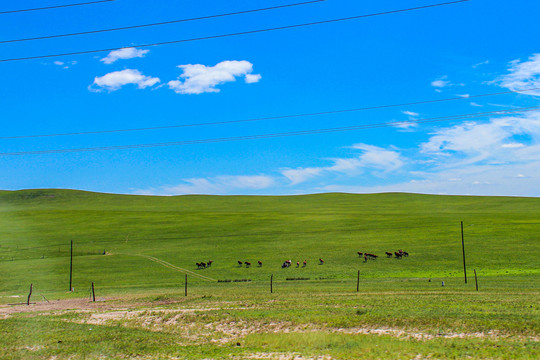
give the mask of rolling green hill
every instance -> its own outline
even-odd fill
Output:
[[[0,191],[0,358],[27,359],[101,359],[106,358],[177,359],[368,359],[455,358],[488,359],[538,359],[540,254],[540,198],[437,196],[405,194],[380,194],[368,195],[330,194],[273,197],[251,196],[198,196],[156,197],[115,195],[63,190]],[[469,283],[463,281],[460,221],[464,226]],[[25,300],[30,283],[34,285],[33,306],[8,304]],[[70,241],[74,243],[73,272],[73,292],[69,292]],[[410,256],[400,259],[385,257],[384,251],[408,250]],[[96,283],[99,302],[88,300],[91,281]],[[357,251],[378,254],[379,259],[365,261],[357,255]],[[195,262],[214,260],[211,268],[197,269]],[[473,268],[479,273],[480,291],[475,290]],[[289,258],[294,265],[284,270],[280,265]],[[252,262],[252,267],[238,266],[238,260]],[[184,294],[185,276],[189,284],[189,295]],[[306,260],[308,265],[296,267],[296,262]],[[273,274],[273,293],[268,287]],[[318,266],[319,257],[326,261]]]
[[[460,221],[463,221],[469,273],[475,268],[484,276],[511,275],[539,275],[540,225],[540,198],[441,196],[395,193],[366,195],[330,194],[295,196],[193,196],[159,197],[103,194],[69,190],[26,190],[0,192],[0,271],[7,275],[0,284],[0,294],[22,293],[31,281],[44,291],[62,291],[68,288],[70,240],[74,241],[73,286],[77,289],[95,281],[114,292],[174,285],[183,282],[184,272],[164,266],[143,256],[149,256],[211,279],[244,279],[263,281],[273,274],[278,278],[295,277],[338,281],[355,276],[359,269],[363,278],[462,278]],[[385,258],[384,251],[407,250],[411,255],[400,260]],[[357,251],[378,254],[378,260],[365,262],[357,255]],[[213,259],[213,266],[199,271],[194,263]],[[293,268],[281,269],[280,264],[287,259],[293,260]],[[252,262],[252,268],[238,267],[237,260]],[[307,267],[296,268],[296,261],[307,260]],[[205,279],[192,275],[194,283],[205,283]],[[325,260],[325,265],[317,265],[319,257]],[[255,266],[258,260],[264,262],[262,267]]]

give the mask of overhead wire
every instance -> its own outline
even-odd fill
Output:
[[[27,38],[5,40],[1,40],[0,44],[18,42],[39,40],[85,35],[92,34],[125,30],[140,28],[166,25],[178,23],[196,21],[216,18],[251,13],[273,10],[285,8],[305,5],[323,2],[327,0],[312,0],[303,2],[255,9],[232,12],[198,17],[175,20],[153,23],[120,27],[115,28],[103,29],[80,32],[44,36]]]
[[[276,27],[262,29],[215,35],[193,38],[143,44],[128,46],[129,48],[136,47],[140,48],[158,46],[205,40],[229,37],[260,33],[318,25],[365,18],[407,12],[450,5],[467,2],[471,0],[457,0],[453,1],[421,6],[374,13],[360,15],[334,19]],[[119,50],[127,47],[118,47],[79,51],[42,55],[31,56],[14,58],[0,59],[0,62],[7,62],[27,60],[66,56],[78,55]]]
[[[361,130],[385,127],[425,123],[431,123],[452,120],[459,120],[472,118],[483,117],[490,115],[494,116],[533,111],[540,109],[540,105],[539,106],[525,107],[484,112],[420,119],[415,120],[399,121],[339,127],[274,133],[228,137],[190,140],[170,142],[124,145],[119,145],[83,148],[40,150],[32,151],[8,152],[0,153],[0,157],[30,155],[38,155],[87,152],[121,150],[149,148],[190,145],[252,140],[285,137],[320,134]]]
[[[397,107],[409,106],[469,99],[514,93],[518,93],[539,90],[540,88],[529,88],[531,89],[513,90],[501,92],[462,96],[440,99],[415,101],[411,102],[373,106],[357,108],[333,110],[318,112],[292,114],[275,116],[233,120],[209,122],[161,126],[123,129],[103,130],[81,132],[61,133],[30,135],[0,136],[0,140],[13,139],[68,136],[102,134],[128,132],[158,130],[192,127],[220,125],[261,121],[274,120],[301,117],[326,115],[344,113],[372,110]]]
[[[15,13],[24,12],[37,11],[54,9],[71,7],[78,6],[90,5],[108,2],[112,2],[117,0],[98,0],[96,1],[92,1],[80,3],[68,4],[51,6],[36,8],[21,9],[4,11],[0,11],[0,14],[4,14]]]

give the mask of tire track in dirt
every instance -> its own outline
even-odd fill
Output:
[[[152,256],[139,254],[117,253],[115,254],[120,255],[137,256],[142,257],[157,263],[161,265],[176,271],[181,272],[185,274],[193,276],[206,281],[217,282],[217,280],[212,278],[201,275],[194,272],[177,266]]]

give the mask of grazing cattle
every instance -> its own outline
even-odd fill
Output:
[[[243,264],[243,262],[242,261],[238,261],[238,265],[241,267]]]
[[[357,253],[361,258],[363,255],[363,253],[361,252],[357,252]]]
[[[324,261],[321,257],[319,260],[319,264],[322,265],[324,264]]]
[[[210,267],[212,265],[213,261],[211,260],[210,259],[207,263],[207,267]]]
[[[388,256],[386,257],[390,257],[390,258],[394,255],[390,252],[386,252],[384,253]]]
[[[262,262],[260,261],[258,261],[258,266],[261,267],[262,267]]]
[[[246,261],[246,262],[243,263],[246,265],[246,267],[250,267],[251,265],[251,263]]]
[[[364,262],[367,262],[368,258],[367,256],[364,256]]]
[[[377,258],[378,256],[374,254],[368,253],[364,253],[366,257],[367,256],[369,259],[373,259],[373,260]]]
[[[303,267],[306,267],[307,263],[307,260],[304,260],[303,263]]]
[[[408,257],[409,253],[408,255],[408,252],[403,251],[402,254],[403,252],[403,256]]]
[[[298,261],[297,260],[296,267],[298,268],[300,266],[300,262]]]
[[[288,268],[290,265],[291,264],[287,261],[285,261],[282,265],[281,267],[284,268]]]
[[[398,252],[394,252],[394,253],[396,257],[396,258],[401,259],[402,258],[402,254]]]

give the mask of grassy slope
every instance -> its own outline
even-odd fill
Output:
[[[217,197],[211,196],[153,197],[112,195],[60,190],[27,190],[0,194],[0,303],[13,302],[12,295],[24,296],[31,281],[35,286],[35,293],[54,298],[87,296],[90,281],[96,281],[100,296],[126,294],[126,302],[150,302],[143,308],[163,307],[162,300],[171,301],[170,309],[231,307],[226,311],[214,310],[183,316],[164,328],[162,323],[172,317],[166,313],[149,316],[152,321],[159,321],[160,331],[148,331],[148,313],[131,320],[115,320],[100,326],[84,324],[91,314],[76,312],[37,317],[24,313],[0,321],[0,357],[19,358],[171,358],[230,358],[231,353],[247,359],[251,353],[273,354],[299,352],[305,356],[327,354],[339,359],[406,358],[431,356],[435,358],[537,358],[539,345],[530,338],[538,335],[539,313],[538,307],[540,198],[453,197],[403,194],[352,195],[330,194],[287,197]],[[335,333],[325,328],[391,328],[431,334],[489,332],[502,333],[503,338],[437,338],[419,341],[394,337]],[[258,328],[272,322],[310,328],[315,332],[282,334],[265,331],[250,333],[222,346],[213,341],[224,336],[215,326]],[[210,283],[190,277],[190,297],[183,297],[183,274],[133,254],[150,255],[215,279],[253,279],[251,283]],[[462,277],[460,221],[464,221],[469,276],[475,267],[480,273],[481,292],[476,293],[471,281],[465,286]],[[402,260],[382,258],[364,263],[356,254],[357,250],[381,254],[402,248],[410,252],[411,256]],[[74,278],[75,293],[68,293],[69,241],[75,239]],[[309,260],[306,268],[280,269],[284,259]],[[264,267],[238,268],[236,260],[263,261]],[[194,261],[215,260],[211,269],[195,270]],[[268,279],[274,273],[275,294],[268,294]],[[361,293],[355,293],[357,269],[361,271]],[[285,277],[308,277],[312,281],[286,281]],[[320,256],[327,261],[322,267],[315,264]],[[239,340],[243,347],[232,347]]]
[[[69,240],[75,241],[74,286],[78,288],[94,281],[113,288],[174,283],[184,276],[134,254],[151,255],[181,267],[196,271],[194,262],[212,259],[215,266],[198,272],[214,279],[248,278],[254,280],[267,279],[271,273],[278,277],[302,277],[332,279],[350,278],[360,269],[362,277],[450,278],[462,276],[459,221],[464,221],[469,275],[475,267],[483,277],[501,274],[530,275],[539,274],[537,255],[540,249],[540,199],[532,198],[438,196],[403,194],[354,195],[346,194],[328,194],[285,197],[200,196],[156,197],[113,195],[61,190],[28,190],[0,193],[0,271],[10,276],[0,284],[0,294],[24,292],[29,282],[37,283],[44,292],[65,289],[69,259]],[[356,254],[357,250],[382,255],[400,248],[410,252],[411,257],[401,260],[381,258],[364,264]],[[308,268],[282,270],[279,266],[284,259],[308,260]],[[236,260],[263,261],[264,267],[247,269],[237,267]],[[320,256],[326,260],[325,266],[314,266]],[[105,251],[112,256],[97,255]]]

